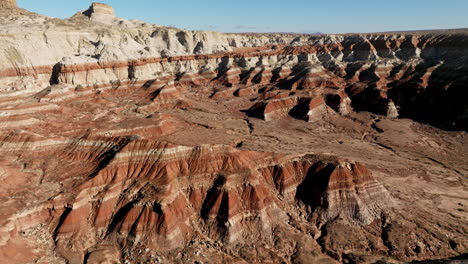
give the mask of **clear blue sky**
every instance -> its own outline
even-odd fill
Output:
[[[143,20],[154,24],[167,25],[188,29],[198,29],[231,32],[312,32],[318,31],[326,33],[369,32],[402,30],[432,29],[468,27],[468,0],[295,0],[103,0],[99,2],[108,4],[114,7],[118,16],[123,18]],[[69,17],[80,10],[86,9],[93,1],[83,0],[18,0],[18,4],[23,8],[46,15],[61,18]]]

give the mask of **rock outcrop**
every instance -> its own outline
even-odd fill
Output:
[[[447,129],[467,130],[466,80],[468,36],[465,30],[351,35],[233,34],[179,30],[116,17],[111,7],[94,2],[89,9],[65,20],[49,18],[18,9],[1,17],[0,44],[0,260],[7,263],[380,263],[449,258],[468,252],[466,201],[466,132],[446,131],[416,122],[423,121]],[[15,1],[1,1],[0,7],[14,7]]]
[[[386,190],[373,179],[370,172],[361,164],[334,160],[330,156],[329,161],[323,162],[314,157],[305,157],[299,160],[300,166],[294,171],[277,171],[278,166],[291,166],[291,161],[287,160],[281,165],[275,165],[275,157],[270,154],[241,151],[225,146],[182,147],[159,142],[135,141],[129,143],[119,150],[110,163],[96,173],[92,173],[76,190],[74,194],[57,197],[62,202],[66,201],[70,208],[60,216],[61,222],[56,228],[56,239],[63,255],[68,256],[80,255],[78,262],[90,246],[81,241],[113,241],[119,245],[128,246],[143,243],[153,251],[162,252],[181,247],[190,241],[194,231],[198,230],[215,240],[231,244],[244,244],[248,241],[271,241],[273,230],[284,228],[288,212],[284,212],[277,197],[271,191],[274,186],[282,186],[277,190],[284,194],[285,189],[297,188],[295,198],[291,197],[290,203],[302,202],[308,206],[325,222],[340,216],[366,225],[379,218],[383,212],[391,207],[392,201]],[[287,177],[294,177],[292,183]]]
[[[0,8],[16,8],[17,6],[17,1],[15,0],[1,0],[0,3]]]
[[[89,17],[91,21],[94,21],[106,24],[113,24],[116,19],[115,13],[113,8],[110,6],[104,4],[98,3],[92,3],[88,10],[84,11],[83,14],[88,17]]]
[[[320,217],[327,221],[340,217],[365,224],[369,224],[381,217],[383,211],[387,208],[392,205],[392,199],[387,192],[372,176],[371,172],[363,165],[359,163],[352,163],[345,161],[336,161],[333,163],[328,163],[320,162],[314,165],[310,172],[308,172],[307,177],[298,188],[296,197],[317,210]]]
[[[209,83],[219,83],[232,89],[234,94],[246,92],[255,93],[255,86],[271,83],[276,84],[263,93],[263,100],[280,100],[265,104],[283,113],[290,111],[301,98],[325,97],[328,105],[341,114],[346,114],[353,110],[368,111],[394,118],[398,116],[407,117],[450,129],[466,129],[466,119],[463,114],[467,107],[465,100],[464,75],[467,59],[464,52],[467,48],[464,33],[443,35],[425,34],[408,36],[398,35],[368,35],[330,36],[325,41],[314,36],[301,46],[262,46],[255,48],[237,48],[236,39],[244,39],[244,45],[261,45],[268,43],[288,41],[288,36],[275,40],[267,40],[260,38],[258,44],[248,44],[248,36],[207,33],[175,31],[171,29],[158,29],[142,43],[136,41],[139,36],[132,37],[130,32],[125,33],[125,42],[115,39],[122,47],[114,47],[114,34],[96,41],[76,39],[77,43],[89,43],[78,46],[83,54],[85,46],[87,55],[66,56],[55,65],[39,65],[35,62],[29,67],[22,67],[15,63],[15,68],[7,68],[1,72],[3,88],[14,86],[31,89],[59,83],[86,86],[105,85],[118,81],[148,80],[171,77],[176,81],[181,76]],[[198,39],[204,42],[204,47],[213,47],[205,52],[236,49],[230,52],[199,55],[176,55],[196,53],[192,39]],[[12,48],[7,51],[6,63],[15,56],[22,59],[27,54]],[[218,94],[231,94],[229,90],[212,92]],[[366,43],[357,48],[347,43]],[[333,101],[332,94],[340,96],[340,101]],[[283,94],[273,95],[278,87]],[[444,78],[449,70],[453,78]],[[284,88],[290,90],[290,95],[283,93]],[[211,41],[220,38],[219,45]],[[166,54],[166,48],[171,49],[171,54]],[[75,47],[65,47],[71,52]],[[444,51],[439,50],[451,46]],[[381,47],[382,42],[388,43]],[[41,55],[37,58],[47,58]]]

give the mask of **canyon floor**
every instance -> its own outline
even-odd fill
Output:
[[[2,263],[381,263],[464,263],[468,249],[468,103],[467,99],[468,37],[466,30],[321,36],[285,34],[229,34],[185,31],[119,19],[108,5],[97,4],[67,20],[56,20],[18,9],[11,0],[0,9],[9,11],[11,20],[0,27],[1,56],[4,62],[0,68],[0,259]]]

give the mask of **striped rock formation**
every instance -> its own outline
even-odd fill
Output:
[[[445,127],[466,128],[466,119],[464,113],[466,108],[464,82],[467,62],[466,51],[466,36],[464,32],[442,33],[431,33],[355,35],[310,37],[301,42],[293,42],[293,35],[270,35],[266,36],[225,34],[209,32],[186,32],[146,24],[134,25],[113,16],[111,7],[94,3],[89,10],[84,12],[87,16],[78,15],[67,21],[71,25],[80,26],[89,25],[89,33],[68,35],[62,32],[66,27],[46,18],[28,17],[31,23],[43,19],[46,29],[35,24],[26,29],[44,33],[48,38],[47,46],[40,48],[34,47],[29,44],[42,45],[33,31],[19,46],[4,40],[1,52],[4,64],[0,65],[0,82],[2,91],[37,91],[51,84],[64,84],[88,86],[101,86],[109,83],[159,79],[162,75],[172,76],[175,82],[181,77],[215,84],[236,90],[245,86],[272,84],[277,88],[290,90],[295,100],[304,96],[313,97],[331,89],[351,100],[348,104],[358,111],[364,110],[392,117],[396,117],[395,108],[388,106],[394,103],[399,115]],[[103,16],[104,24],[87,25],[94,16]],[[5,26],[0,30],[5,34],[15,34],[12,28]],[[33,50],[38,54],[33,58],[26,58]],[[109,33],[107,38],[100,34],[103,30]],[[120,42],[120,36],[126,40]],[[64,38],[71,41],[63,42]],[[348,112],[352,109],[346,106]]]
[[[339,215],[357,223],[369,224],[393,206],[386,190],[373,179],[372,175],[363,165],[338,160],[334,157],[309,156],[297,157],[241,150],[222,145],[206,145],[190,147],[149,140],[141,140],[138,136],[112,138],[89,136],[68,140],[47,140],[19,133],[3,137],[0,152],[12,154],[28,151],[32,157],[48,154],[47,159],[60,160],[61,168],[55,168],[54,176],[64,181],[65,190],[43,205],[23,215],[8,219],[5,226],[19,225],[25,228],[39,221],[48,226],[59,254],[71,263],[85,262],[90,255],[99,254],[110,245],[121,253],[112,253],[115,258],[120,259],[122,252],[133,258],[134,251],[144,245],[146,252],[157,252],[163,254],[183,247],[198,235],[202,234],[214,240],[223,242],[232,247],[257,241],[273,244],[276,229],[288,231],[287,223],[290,212],[283,204],[285,199],[290,204],[303,204],[309,208],[320,225]],[[70,183],[71,174],[78,178]],[[8,238],[5,247],[11,246]]]
[[[98,3],[66,20],[46,17],[17,8],[15,1],[0,1],[0,8],[8,8],[0,18],[0,258],[5,263],[372,263],[437,259],[462,255],[468,251],[466,196],[466,133],[443,130],[416,122],[423,121],[447,129],[467,130],[467,34],[465,30],[351,35],[233,34],[182,30],[118,18],[111,7]]]
[[[90,20],[107,24],[112,24],[116,18],[115,15],[114,9],[110,6],[104,4],[98,3],[94,3],[89,7],[90,8],[82,13],[90,18]]]
[[[180,56],[172,56],[168,58],[147,58],[128,61],[110,62],[76,63],[76,59],[65,59],[55,66],[55,71],[49,72],[54,83],[82,84],[86,85],[105,84],[119,80],[147,80],[163,74],[173,75],[175,81],[180,74],[186,80],[197,80],[192,85],[199,85],[209,83],[220,84],[231,89],[213,92],[231,96],[240,88],[246,87],[251,90],[258,86],[272,83],[276,86],[263,91],[280,88],[290,90],[292,97],[288,102],[272,102],[273,105],[284,105],[282,112],[287,112],[294,106],[292,102],[304,97],[312,97],[318,95],[339,94],[345,105],[331,107],[343,115],[352,111],[351,105],[359,111],[367,110],[393,118],[401,114],[419,120],[425,121],[428,115],[438,125],[452,125],[463,128],[466,120],[463,115],[465,102],[454,103],[460,107],[450,108],[444,107],[449,101],[462,97],[465,91],[462,84],[463,76],[454,65],[458,63],[457,56],[461,57],[462,65],[466,65],[466,56],[457,52],[465,49],[463,36],[454,34],[440,37],[428,35],[402,36],[349,36],[332,38],[325,43],[313,38],[302,46],[267,46],[259,48],[245,48],[223,54]],[[433,51],[452,42],[459,43],[460,47],[444,53]],[[379,50],[376,46],[384,39],[396,50]],[[365,41],[366,45],[347,50],[347,43]],[[450,73],[457,81],[453,83],[443,77],[449,70],[456,68],[455,72]],[[437,87],[447,87],[441,94],[436,92]],[[443,114],[433,109],[443,109]],[[431,96],[435,92],[440,96]],[[278,107],[273,106],[276,112]]]

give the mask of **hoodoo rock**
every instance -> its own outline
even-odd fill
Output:
[[[265,34],[233,34],[199,31],[189,31],[118,18],[110,6],[94,2],[89,9],[65,20],[46,17],[15,7],[16,1],[0,1],[0,8],[7,8],[0,18],[0,263],[7,263],[300,263],[399,263],[461,257],[468,252],[467,166],[468,124],[467,78],[468,60],[468,32],[464,30],[333,35]]]
[[[387,117],[390,118],[398,118],[399,114],[398,115],[398,110],[395,105],[391,100],[388,104],[387,113]]]
[[[94,21],[107,24],[112,24],[115,19],[116,19],[114,9],[110,6],[105,4],[99,3],[92,3],[88,10],[84,11],[83,14],[90,18],[93,22]]]

